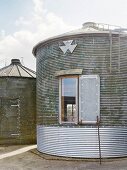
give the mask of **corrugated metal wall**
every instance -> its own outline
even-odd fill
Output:
[[[99,149],[98,136],[97,127],[91,128],[86,127],[82,128],[64,127],[51,127],[53,126],[48,127],[42,126],[41,125],[37,127],[37,133],[38,131],[37,138],[37,149],[41,152],[48,154],[55,155],[70,157],[76,157],[81,158],[79,157],[90,158],[99,158]],[[114,157],[122,157],[127,156],[127,127],[109,127],[105,128],[100,128],[100,132],[101,150],[101,154],[103,158]]]
[[[102,34],[96,33],[92,34],[76,35],[69,37],[55,40],[37,48],[36,52],[37,62],[37,125],[38,123],[37,132],[38,151],[54,155],[74,157],[99,158],[99,153],[97,133],[97,127],[93,126],[76,125],[68,125],[60,126],[58,121],[59,111],[59,80],[55,76],[55,72],[60,70],[79,69],[83,69],[83,75],[91,75],[95,74],[100,76],[100,114],[101,122],[100,127],[101,147],[102,157],[116,157],[127,156],[127,36],[123,35],[107,33]],[[62,40],[73,40],[73,44],[78,44],[72,54],[68,51],[64,54],[58,46],[63,44]]]
[[[100,106],[101,126],[127,126],[127,105],[126,107],[127,100],[127,41],[127,37],[122,35],[116,34],[101,34],[95,34],[85,34],[81,36],[79,35],[67,38],[74,40],[73,43],[78,45],[75,49],[72,54],[68,51],[64,55],[58,45],[64,45],[62,41],[67,39],[61,39],[47,44],[42,47],[40,46],[37,50],[36,57],[37,55],[37,120],[38,124],[43,124],[48,125],[59,124],[58,120],[59,110],[59,99],[58,80],[55,76],[55,72],[60,70],[77,69],[83,69],[83,75],[92,74],[99,74],[101,83],[100,92]]]

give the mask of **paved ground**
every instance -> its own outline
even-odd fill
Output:
[[[30,150],[37,148],[37,145],[32,145],[28,146],[16,149],[12,150],[9,152],[7,148],[6,151],[6,152],[2,154],[0,154],[0,159],[1,159],[14,156],[19,154],[24,153]],[[10,148],[12,147],[7,147]]]
[[[127,158],[121,159],[110,160],[102,162],[102,165],[99,164],[99,162],[95,162],[81,161],[82,160],[78,161],[54,160],[50,160],[53,158],[51,157],[50,156],[48,161],[48,156],[45,157],[45,159],[39,154],[34,150],[31,151],[28,151],[24,153],[20,154],[10,157],[5,158],[0,160],[0,170],[127,170]],[[2,153],[7,153],[15,150],[21,148],[21,146],[14,146],[12,147],[0,147],[0,155],[4,154]]]

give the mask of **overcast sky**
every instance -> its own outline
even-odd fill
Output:
[[[82,27],[83,22],[92,22],[103,23],[121,26],[122,27],[127,28],[127,0],[0,0],[0,67],[2,67],[6,64],[7,66],[10,62],[11,58],[18,58],[22,60],[24,65],[30,68],[35,70],[36,60],[32,54],[32,49],[35,44],[44,39],[49,37]]]

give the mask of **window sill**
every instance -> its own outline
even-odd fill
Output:
[[[55,74],[56,77],[60,76],[69,75],[81,75],[83,70],[84,69],[70,69],[68,70],[64,70],[56,71]]]

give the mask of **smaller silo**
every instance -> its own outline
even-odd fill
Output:
[[[35,71],[32,70],[26,67],[21,64],[19,59],[12,59],[10,65],[0,69],[0,144],[28,144],[35,143],[36,141],[36,75]]]

